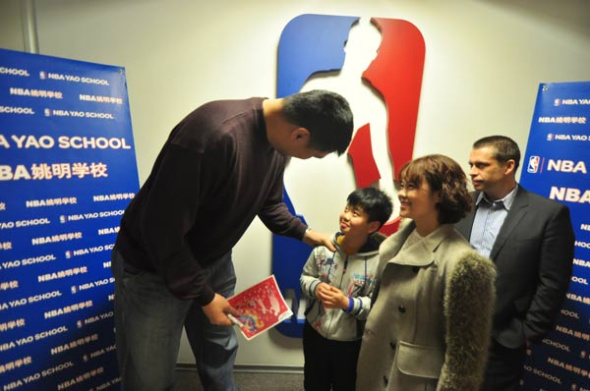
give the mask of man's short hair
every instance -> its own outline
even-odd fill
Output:
[[[390,197],[382,191],[373,187],[365,187],[354,191],[347,197],[347,204],[353,207],[360,207],[368,216],[368,221],[371,222],[376,221],[380,223],[380,227],[386,222],[387,222],[393,210],[393,205]]]
[[[310,133],[310,147],[325,152],[331,152],[335,151],[340,155],[346,151],[351,140],[353,131],[353,115],[347,100],[342,96],[334,92],[323,90],[314,90],[310,91],[297,93],[284,98],[283,114],[290,123],[307,129]]]
[[[499,162],[503,164],[504,163],[511,159],[515,161],[515,167],[514,171],[515,173],[520,164],[521,154],[518,146],[515,141],[508,137],[499,135],[495,135],[482,138],[476,141],[473,145],[473,149],[477,149],[485,147],[491,147],[495,150],[494,157]]]

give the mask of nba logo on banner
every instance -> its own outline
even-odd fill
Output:
[[[532,173],[536,173],[538,172],[540,157],[538,156],[530,156],[528,164],[527,172]]]

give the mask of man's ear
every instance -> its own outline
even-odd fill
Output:
[[[298,142],[303,142],[306,146],[309,141],[310,137],[310,131],[303,127],[297,127],[299,128],[295,128],[291,133],[291,136],[292,140]]]
[[[505,162],[505,173],[508,174],[513,173],[515,169],[516,163],[514,159],[510,159]]]

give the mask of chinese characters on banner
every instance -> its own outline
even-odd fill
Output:
[[[569,208],[576,238],[573,265],[573,273],[568,292],[555,328],[539,345],[534,346],[526,364],[522,390],[536,390],[540,389],[581,391],[590,389],[590,182],[587,177],[590,164],[590,82],[574,82],[569,83],[549,83],[540,85],[526,152],[522,166],[521,182],[524,187],[543,196],[566,204]]]
[[[4,50],[0,50],[0,385],[9,390],[42,390],[119,389],[114,331],[113,280],[110,270],[110,258],[122,213],[139,188],[124,68]]]

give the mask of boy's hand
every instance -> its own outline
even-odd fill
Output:
[[[308,229],[305,233],[302,241],[311,246],[319,246],[321,245],[327,247],[331,252],[337,251],[333,244],[331,239],[332,235],[326,233],[314,231],[315,230]]]
[[[315,296],[320,300],[323,301],[323,299],[330,291],[331,286],[325,282],[321,282],[316,288],[315,292]]]
[[[316,290],[316,295],[322,302],[325,308],[334,308],[347,309],[349,304],[349,300],[347,296],[343,294],[341,290],[325,283],[321,283]],[[325,284],[325,288],[321,286]]]

